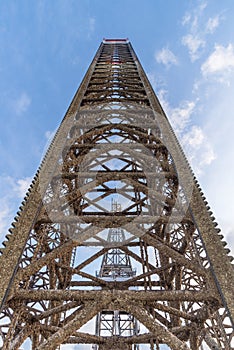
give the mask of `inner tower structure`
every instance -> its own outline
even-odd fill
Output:
[[[163,110],[128,39],[104,39],[99,48],[53,140],[6,237],[0,258],[0,290],[1,304],[0,327],[0,346],[2,350],[18,349],[47,350],[67,349],[69,345],[77,349],[122,350],[168,349],[181,350],[234,349],[233,325],[234,315],[234,271],[230,256],[205,199]],[[134,331],[127,334],[116,330],[121,315],[126,315],[132,323]],[[106,320],[115,330],[110,334],[102,333],[99,326]],[[114,210],[111,203],[120,203]],[[104,318],[111,314],[111,322]],[[120,264],[125,261],[125,270]]]
[[[108,250],[103,257],[100,270],[96,276],[102,278],[106,281],[118,282],[127,280],[135,276],[137,271],[132,268],[130,257],[118,247],[125,239],[125,234],[123,229],[119,227],[109,228],[109,231],[107,239],[109,243],[113,248]],[[139,325],[134,316],[123,310],[103,310],[96,316],[96,330],[95,332],[97,336],[108,336],[113,338],[118,337],[126,337],[137,336],[139,333]],[[112,213],[119,213],[122,211],[121,204],[113,200],[111,209]],[[126,344],[124,349],[135,350],[139,350],[139,345],[135,344],[134,345]],[[92,350],[101,350],[101,346],[94,345]]]

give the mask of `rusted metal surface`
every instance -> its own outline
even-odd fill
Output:
[[[0,321],[1,349],[20,349],[29,338],[32,350],[56,349],[66,344],[89,344],[97,349],[141,349],[141,344],[148,344],[148,349],[190,349],[194,350],[213,349],[234,349],[234,333],[233,329],[234,307],[234,274],[233,265],[203,195],[169,123],[128,40],[105,40],[101,45],[61,124],[16,218],[0,258],[0,295],[2,303]],[[140,331],[128,336],[115,336],[95,335],[95,317],[103,312],[113,315],[115,310],[132,316],[140,323]],[[136,274],[131,274],[126,278],[108,278],[111,269],[106,268],[102,275],[98,272],[101,259],[105,260],[114,250],[136,269]],[[124,232],[124,238],[119,243],[108,240],[108,231],[119,229]],[[121,211],[111,212],[111,203],[114,199],[121,202]]]

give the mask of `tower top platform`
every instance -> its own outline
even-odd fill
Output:
[[[110,43],[110,44],[117,43],[129,43],[129,39],[127,38],[124,39],[120,38],[113,39],[107,38],[103,38],[103,43],[107,44]]]

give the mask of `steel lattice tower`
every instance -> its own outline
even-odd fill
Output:
[[[119,227],[109,228],[107,240],[109,244],[113,246],[113,248],[108,250],[104,255],[102,261],[101,268],[97,276],[109,282],[117,282],[126,281],[136,275],[136,271],[132,267],[130,257],[117,246],[125,240],[125,234],[123,229]],[[122,310],[103,310],[96,316],[96,335],[101,336],[124,337],[135,336],[139,334],[139,326],[134,316]],[[120,204],[112,200],[112,213],[120,213],[122,209]],[[124,348],[132,350],[132,345],[127,343]],[[139,345],[135,344],[133,350],[139,350]],[[97,345],[94,345],[93,350],[99,349]]]
[[[201,190],[155,94],[130,43],[126,39],[106,40],[101,44],[48,150],[6,238],[0,259],[1,283],[0,287],[1,305],[0,328],[2,350],[19,349],[47,350],[68,349],[72,343],[75,349],[90,349],[94,346],[100,350],[141,349],[181,350],[234,349],[234,332],[233,328],[234,312],[234,272],[231,258]],[[95,319],[104,313],[130,315],[139,325],[138,331],[127,336],[119,334],[104,335],[95,331]],[[114,251],[125,258],[131,272],[125,279],[103,278],[109,267],[106,260]],[[121,210],[111,210],[112,200],[121,204]],[[110,233],[123,237],[118,240],[110,239]],[[102,265],[102,275],[95,272]]]

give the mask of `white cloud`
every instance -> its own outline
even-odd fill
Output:
[[[57,127],[56,129],[52,131],[48,130],[45,133],[46,142],[42,152],[41,159],[40,163],[41,163],[51,143],[54,137],[57,130]]]
[[[4,191],[5,190],[2,191],[4,198],[9,197],[9,194],[12,193],[12,195],[11,196],[15,198],[22,198],[29,187],[31,183],[32,179],[31,177],[27,177],[20,179],[14,179],[13,177],[9,176],[1,176],[0,179],[0,183],[2,188],[6,190]]]
[[[220,16],[218,15],[212,18],[209,18],[206,26],[206,31],[209,33],[213,33],[218,26],[219,26],[220,20]]]
[[[172,125],[172,126],[177,134],[181,134],[187,126],[193,112],[196,105],[197,104],[193,101],[183,101],[179,106],[179,107],[172,108],[166,98],[166,91],[164,90],[160,90],[158,94],[159,98],[160,101],[165,111],[169,118]]]
[[[190,30],[193,32],[197,31],[199,29],[198,26],[199,20],[203,14],[204,11],[207,6],[207,4],[205,1],[198,6],[193,8],[195,9],[189,13],[188,11],[182,19],[182,22],[181,22],[183,26],[188,25],[190,25]]]
[[[208,58],[203,64],[201,67],[201,71],[204,77],[205,76],[206,76],[214,74],[222,75],[228,73],[226,72],[234,71],[234,47],[231,43],[226,47],[225,47],[221,45],[215,45],[215,48],[211,55]]]
[[[192,61],[194,61],[200,57],[200,53],[201,49],[205,47],[205,41],[197,35],[195,36],[191,34],[188,34],[182,38],[182,44],[188,48],[190,56]]]
[[[200,58],[204,48],[206,46],[207,36],[214,33],[214,32],[219,25],[222,18],[219,14],[212,17],[207,18],[204,11],[207,6],[207,2],[202,2],[199,6],[195,7],[191,13],[186,13],[182,20],[182,25],[188,27],[188,33],[183,36],[181,41],[184,46],[188,48],[189,54],[192,62]]]
[[[183,137],[184,143],[185,143],[195,148],[199,148],[202,143],[204,140],[204,134],[201,128],[197,126],[193,126],[190,131],[191,132],[186,133]]]
[[[230,255],[234,256],[234,231],[233,222],[229,223],[225,222],[224,220],[222,223],[220,219],[220,223],[222,224],[223,233],[225,232],[227,243],[228,241],[228,244],[227,249],[228,247],[231,251]]]
[[[9,229],[9,221],[11,217],[11,209],[7,202],[1,200],[0,207],[0,240],[4,234],[5,232],[6,234],[8,227]]]
[[[177,107],[171,107],[166,97],[166,90],[160,90],[158,94],[161,103],[183,148],[186,154],[188,159],[192,166],[194,171],[198,175],[202,174],[204,168],[208,165],[215,159],[215,155],[212,147],[205,133],[202,128],[196,125],[190,126],[192,122],[191,118],[197,108],[197,101],[184,101]]]
[[[207,2],[204,1],[204,2],[199,5],[199,7],[198,7],[201,12],[205,11],[204,10],[207,6]]]
[[[0,240],[3,240],[11,224],[19,206],[31,182],[31,178],[29,177],[24,178],[20,179],[15,179],[9,176],[0,176],[0,182],[2,190],[2,196],[0,199]]]
[[[199,126],[193,126],[190,130],[182,135],[181,142],[183,148],[191,164],[196,175],[200,175],[202,172],[204,167],[210,164],[216,158],[213,149],[204,132]]]
[[[168,67],[172,65],[177,65],[178,63],[177,57],[176,57],[172,51],[167,48],[162,48],[160,51],[156,52],[155,57],[156,61],[165,65]]]
[[[156,74],[155,74],[151,72],[150,73],[146,73],[147,76],[154,90],[156,90],[157,86],[157,79]]]
[[[147,72],[146,74],[154,90],[159,90],[163,89],[166,85],[164,77],[160,77],[160,75],[154,71],[150,71],[152,72]]]
[[[15,111],[15,113],[19,115],[25,112],[26,112],[29,107],[31,103],[31,99],[30,98],[26,92],[22,92],[18,98],[13,101],[13,107]]]
[[[189,23],[191,19],[191,14],[190,13],[186,13],[183,18],[182,21],[182,25],[185,25]]]
[[[49,130],[45,132],[45,136],[47,141],[51,142],[56,132],[56,130],[52,131]]]
[[[187,125],[194,110],[195,106],[196,105],[194,101],[184,101],[179,107],[172,109],[171,117],[172,123],[177,131],[179,131],[179,133],[183,132],[184,129]]]
[[[18,197],[21,198],[22,196],[22,199],[25,195],[31,183],[32,179],[31,177],[25,177],[27,178],[20,179],[16,181],[15,192],[18,193]]]

